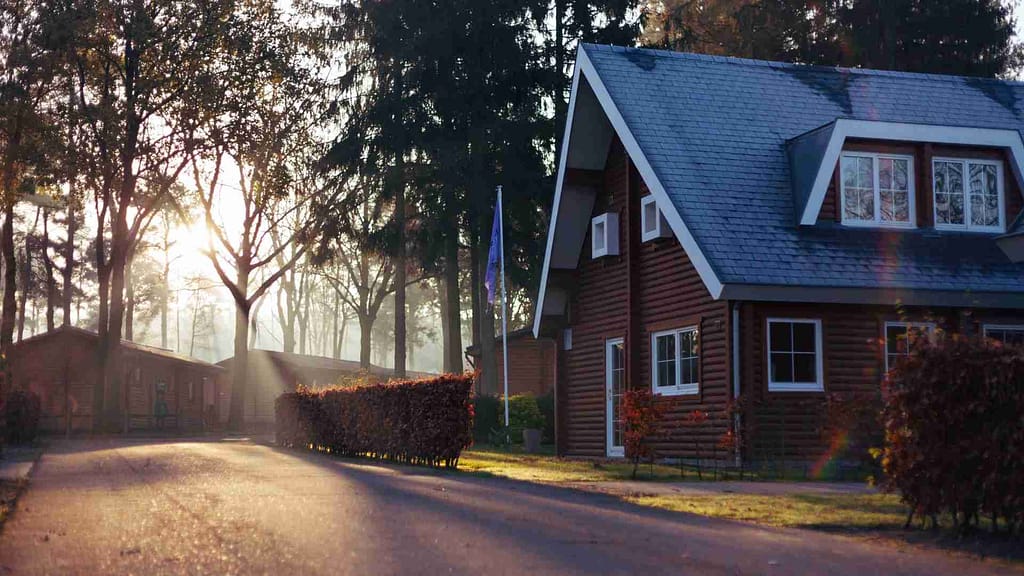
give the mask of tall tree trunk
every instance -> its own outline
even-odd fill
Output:
[[[368,315],[360,313],[358,317],[360,329],[360,367],[364,370],[369,370],[371,363],[372,337],[373,326],[375,318]]]
[[[64,266],[62,271],[63,291],[62,311],[63,317],[62,322],[63,326],[71,326],[71,310],[74,299],[74,290],[75,250],[75,238],[78,227],[78,211],[75,198],[76,198],[73,182],[67,212],[67,239],[64,248]]]
[[[0,233],[0,251],[3,255],[4,271],[4,287],[2,313],[2,319],[0,319],[0,352],[6,352],[13,341],[17,307],[16,303],[17,281],[17,260],[14,239],[14,202],[5,189],[4,199],[5,207],[4,221]]]
[[[461,296],[459,284],[458,237],[455,231],[458,227],[452,227],[453,232],[446,237],[444,281],[443,285],[445,293],[442,298],[446,305],[442,306],[448,329],[445,335],[444,352],[444,371],[459,373],[463,372],[463,349],[461,327]]]
[[[46,327],[47,333],[55,329],[55,309],[57,305],[58,295],[56,279],[54,275],[54,264],[49,254],[50,242],[48,223],[49,223],[49,212],[44,210],[43,217],[42,253],[46,280]]]
[[[161,347],[168,349],[168,322],[170,290],[170,260],[169,256],[170,242],[170,224],[164,226],[163,253],[163,279],[164,285],[160,295],[160,307]]]
[[[128,341],[134,341],[134,331],[135,299],[135,288],[133,272],[134,256],[130,256],[126,264],[125,277],[126,288],[125,305],[124,339]]]
[[[407,268],[405,228],[405,190],[404,177],[400,172],[404,170],[401,153],[396,160],[396,169],[399,173],[396,191],[396,199],[395,216],[397,232],[397,246],[395,266],[395,313],[394,336],[395,340],[394,353],[394,375],[398,378],[404,378],[406,374],[407,336],[406,332],[407,314],[406,296]]]
[[[337,291],[332,288],[333,294],[334,295],[333,302],[332,327],[331,332],[331,358],[339,358],[339,324],[340,304],[340,297]]]
[[[248,346],[247,335],[248,331],[250,306],[247,302],[236,299],[234,345],[234,356],[232,370],[232,380],[228,424],[229,430],[240,431],[244,424],[244,416],[247,388]],[[248,256],[248,250],[244,249],[244,259],[237,264],[236,285],[239,294],[248,294],[249,272],[247,265],[250,260]]]
[[[17,340],[20,341],[24,338],[24,332],[27,310],[27,297],[31,289],[32,277],[32,254],[31,239],[26,235],[23,253],[21,280],[21,289],[19,297],[17,328]]]

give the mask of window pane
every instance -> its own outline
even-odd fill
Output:
[[[861,188],[866,188],[871,189],[874,187],[873,160],[872,158],[858,158],[858,181],[857,186]]]
[[[962,166],[959,162],[935,162],[934,167],[934,187],[936,222],[940,224],[964,224],[964,192]]]
[[[816,325],[811,323],[795,323],[792,325],[793,339],[793,350],[800,352],[807,352],[814,353],[816,350],[816,339],[815,337]]]
[[[771,381],[776,382],[793,382],[793,376],[792,353],[772,353],[769,358],[770,362],[770,367]]]
[[[783,322],[775,322],[770,324],[770,347],[773,352],[788,351],[792,350],[792,324]]]
[[[694,357],[681,361],[681,375],[682,377],[681,384],[694,384],[698,382],[697,360]]]
[[[668,334],[656,337],[657,367],[658,374],[656,382],[657,386],[676,386],[676,339],[674,334]]]
[[[794,374],[795,382],[817,382],[816,354],[794,354]]]
[[[902,159],[883,159],[878,160],[880,164],[879,181],[880,219],[884,222],[909,222],[909,184],[908,179],[909,161]]]
[[[843,186],[847,188],[857,187],[857,159],[850,157],[842,157],[842,178]]]
[[[675,359],[672,360],[658,363],[658,377],[657,384],[659,387],[670,386],[675,386],[676,382]]]
[[[886,328],[886,350],[888,354],[906,354],[906,345],[907,331],[905,326],[899,325],[893,325]]]

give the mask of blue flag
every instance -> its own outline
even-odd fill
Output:
[[[488,291],[488,304],[494,305],[496,283],[501,247],[501,206],[500,199],[495,210],[491,236],[486,275],[484,283]]]

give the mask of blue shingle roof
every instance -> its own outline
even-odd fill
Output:
[[[722,283],[826,287],[854,287],[995,292],[1024,291],[1024,265],[1012,264],[989,235],[937,232],[931,229],[896,231],[848,228],[826,225],[796,227],[787,141],[841,118],[863,120],[1021,130],[1024,126],[1024,84],[989,79],[799,65],[586,44],[583,49],[678,211]]]

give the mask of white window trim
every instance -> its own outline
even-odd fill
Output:
[[[613,430],[613,401],[611,393],[611,385],[610,380],[612,373],[611,367],[612,363],[611,348],[616,345],[622,345],[625,357],[624,339],[620,337],[617,338],[607,339],[605,342],[605,385],[606,401],[605,405],[606,449],[606,455],[609,457],[624,457],[624,446],[613,446],[614,435]],[[623,366],[624,374],[625,378],[625,366]]]
[[[820,319],[794,318],[767,318],[765,333],[767,354],[766,369],[768,380],[768,392],[824,392],[822,323]],[[815,328],[815,338],[816,382],[777,382],[773,380],[771,370],[771,326],[776,323],[803,324],[813,324]]]
[[[656,198],[653,194],[649,194],[641,198],[641,241],[645,243],[665,237],[670,237],[672,233],[663,214],[657,204]],[[651,205],[655,206],[655,218],[653,230],[648,230],[649,223],[647,213],[647,207]]]
[[[933,219],[934,227],[938,230],[947,230],[977,232],[1005,232],[1005,180],[1003,162],[998,160],[955,157],[932,157],[932,171],[931,194],[933,210]],[[978,164],[995,166],[997,170],[997,181],[999,225],[994,227],[977,226],[971,225],[969,178],[969,171],[968,164]],[[937,162],[962,163],[962,178],[964,189],[964,224],[960,225],[944,223],[939,224],[937,216],[937,204],[935,200],[935,166]]]
[[[885,369],[887,374],[890,370],[889,361],[890,354],[888,350],[888,333],[890,327],[917,328],[923,328],[927,331],[928,338],[933,338],[936,330],[936,324],[933,322],[915,322],[893,321],[885,321],[883,331],[883,351],[885,362]]]
[[[854,227],[912,229],[916,228],[916,202],[914,157],[910,155],[875,153],[850,151],[852,152],[843,152],[840,156],[838,167],[840,178],[840,221],[843,225]],[[845,158],[872,158],[873,172],[874,215],[873,220],[847,220],[845,216],[845,202],[846,190],[845,181],[842,176],[842,163]],[[908,222],[889,222],[881,220],[881,196],[879,174],[879,159],[907,160],[908,164]]]
[[[987,339],[989,330],[1012,331],[1017,331],[1024,332],[1024,325],[1018,324],[1009,324],[987,323],[983,325],[983,336]]]
[[[653,394],[664,396],[698,395],[700,391],[701,363],[700,330],[697,325],[693,325],[675,329],[665,330],[652,333],[650,338],[651,346],[651,385]],[[657,340],[660,336],[674,336],[675,369],[677,385],[671,386],[658,387],[657,382],[657,366],[659,358],[657,352]],[[681,333],[693,331],[697,338],[698,382],[681,384],[682,378],[681,368],[682,364],[680,355]]]
[[[592,258],[597,258],[619,254],[618,214],[609,212],[594,217],[591,222],[591,230]],[[604,232],[604,246],[599,249],[597,245],[597,240],[598,236],[596,232],[599,226],[603,226]]]

